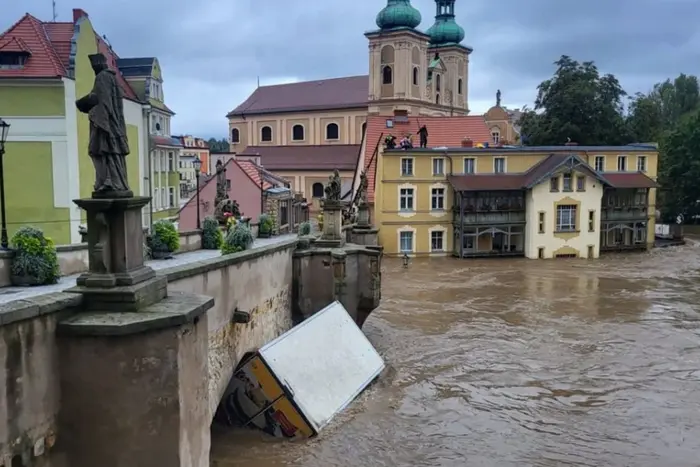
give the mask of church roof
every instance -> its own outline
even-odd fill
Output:
[[[249,98],[229,113],[226,117],[256,115],[287,112],[299,112],[319,110],[358,108],[367,106],[369,89],[369,75],[356,76],[309,81],[294,83],[258,87]]]
[[[331,171],[336,168],[340,170],[355,170],[360,152],[361,145],[340,145],[331,144],[327,145],[299,145],[277,146],[249,146],[238,155],[243,156],[260,156],[262,166],[273,171],[296,170],[308,170]]]

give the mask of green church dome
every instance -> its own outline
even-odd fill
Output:
[[[422,19],[420,12],[411,5],[410,0],[388,0],[386,7],[379,12],[376,19],[377,26],[382,30],[389,30],[401,28],[409,28],[413,29],[419,25]]]
[[[439,45],[458,44],[462,42],[465,37],[465,30],[455,22],[454,7],[455,0],[436,0],[437,12],[435,18],[435,23],[428,29],[427,33],[430,37],[430,43],[435,46]]]

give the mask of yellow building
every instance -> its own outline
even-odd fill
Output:
[[[597,258],[601,251],[647,249],[653,245],[656,184],[658,157],[657,149],[650,145],[589,147],[568,145],[549,147],[504,147],[494,148],[452,147],[441,149],[383,150],[378,157],[375,202],[375,222],[380,229],[380,242],[386,254],[433,255],[454,255],[458,257],[523,256],[533,259],[563,257]]]

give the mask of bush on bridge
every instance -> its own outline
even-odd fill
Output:
[[[220,229],[218,220],[213,216],[209,216],[204,219],[202,227],[202,249],[217,250],[221,248],[224,239],[223,234]]]
[[[225,236],[221,250],[222,254],[225,255],[239,252],[248,249],[253,245],[254,239],[251,229],[245,223],[238,223],[231,228]]]
[[[159,220],[153,224],[153,232],[149,239],[149,248],[150,246],[152,256],[156,259],[160,257],[166,256],[178,250],[180,245],[179,235],[173,222],[166,220]]]
[[[11,268],[11,278],[14,285],[45,285],[57,283],[60,275],[57,253],[54,243],[50,238],[46,237],[41,230],[33,227],[26,226],[19,229],[13,236],[11,240],[11,245],[14,250],[14,255]]]
[[[299,226],[299,233],[298,231],[299,236],[305,236],[310,235],[311,231],[311,226],[310,222],[306,221],[307,222],[302,222]]]

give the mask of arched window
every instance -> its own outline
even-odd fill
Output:
[[[338,140],[339,138],[339,128],[337,124],[335,123],[331,123],[326,126],[326,139],[329,140]]]
[[[441,76],[442,75],[438,74],[436,76],[436,91],[439,92],[441,91]]]
[[[435,103],[438,104],[440,103],[440,95],[438,92],[435,97]]]
[[[419,69],[418,67],[414,67],[413,70],[413,85],[416,86],[419,84]]]
[[[237,128],[233,128],[231,131],[231,142],[234,143],[239,143],[240,141],[240,133],[238,129]]]
[[[272,140],[272,131],[271,127],[267,126],[266,126],[261,129],[261,141],[266,142],[271,142]]]
[[[388,66],[388,65],[383,67],[382,74],[383,84],[392,84],[393,80],[393,75],[391,66]]]
[[[304,127],[298,124],[293,126],[292,131],[292,140],[295,141],[303,141],[305,138],[304,131]]]
[[[458,82],[458,94],[462,95],[461,94],[463,93],[463,83],[462,79],[459,79]]]
[[[323,198],[324,196],[324,187],[322,183],[317,182],[312,185],[312,197],[315,198]]]

